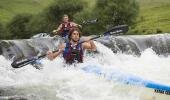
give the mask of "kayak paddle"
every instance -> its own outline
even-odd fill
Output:
[[[33,63],[37,60],[44,58],[46,55],[46,54],[42,55],[29,58],[19,59],[12,62],[11,65],[13,68],[20,68],[26,65]],[[115,27],[114,27],[111,29],[105,32],[101,35],[99,35],[90,39],[91,40],[93,40],[104,36],[111,35],[117,35],[121,33],[126,33],[128,30],[128,26],[126,25],[120,25]],[[58,51],[59,50],[55,50],[54,52],[53,50],[53,53]],[[83,41],[81,43],[85,42],[87,41]]]

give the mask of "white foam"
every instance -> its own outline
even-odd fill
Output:
[[[113,68],[123,72],[128,73],[142,77],[142,78],[156,81],[167,84],[170,84],[169,75],[170,77],[170,67],[169,69],[170,61],[170,57],[160,57],[157,55],[150,49],[145,50],[140,57],[132,56],[134,55],[119,54],[115,54],[108,48],[104,46],[99,43],[96,43],[99,53],[100,54],[88,55],[90,54],[85,55],[84,62],[83,64],[78,64],[76,68],[73,66],[67,67],[63,67],[64,65],[62,57],[58,58],[57,57],[54,61],[50,61],[44,58],[41,62],[43,63],[44,67],[41,71],[34,68],[30,65],[28,65],[22,68],[16,69],[11,68],[10,64],[11,62],[5,59],[1,55],[0,58],[1,63],[0,66],[0,87],[10,86],[17,87],[21,87],[27,91],[26,94],[31,89],[35,91],[40,91],[41,89],[47,91],[46,95],[50,98],[50,97],[55,98],[66,100],[140,100],[141,94],[144,90],[141,88],[133,87],[116,83],[110,82],[102,77],[95,76],[94,74],[85,73],[79,69],[79,67],[89,65],[89,64],[102,66],[104,68]],[[37,87],[39,88],[32,88]]]

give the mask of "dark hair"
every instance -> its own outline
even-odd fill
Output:
[[[70,17],[66,14],[64,14],[62,18],[67,17],[69,18]]]
[[[71,28],[68,35],[68,39],[71,40],[71,36],[74,31],[77,31],[79,33],[79,37],[81,37],[81,32],[78,28],[74,27],[75,28]]]

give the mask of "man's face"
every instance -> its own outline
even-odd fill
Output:
[[[78,42],[80,35],[79,37],[79,32],[77,31],[73,31],[72,36],[71,34],[71,38],[74,42]]]
[[[69,20],[68,16],[64,16],[63,18],[63,22],[68,22]]]

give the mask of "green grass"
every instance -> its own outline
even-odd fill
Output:
[[[19,14],[24,13],[36,14],[40,12],[52,2],[55,0],[0,0],[0,21],[1,23],[5,23],[12,19],[15,15]]]
[[[132,30],[135,32],[137,32],[143,34],[149,34],[163,32],[161,33],[166,33],[170,32],[170,0],[139,0],[140,8],[140,10],[139,15],[137,19],[136,28]]]

